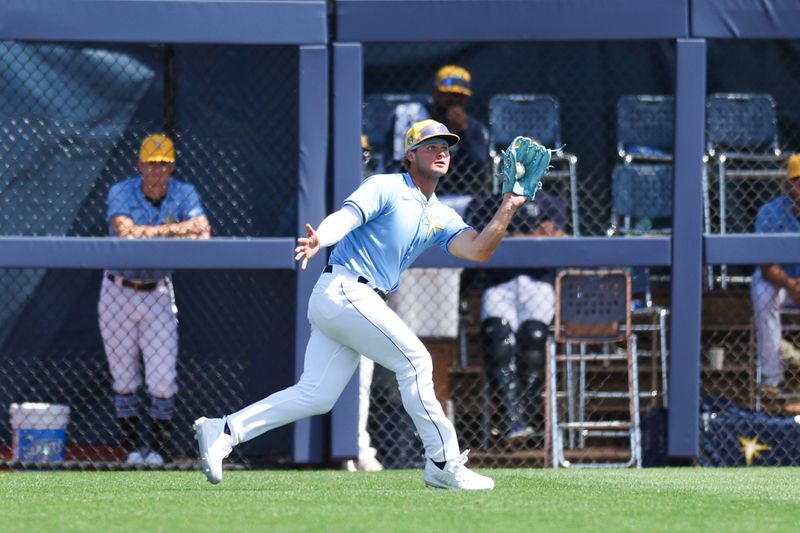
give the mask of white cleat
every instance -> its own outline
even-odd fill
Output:
[[[223,475],[222,462],[232,451],[231,436],[224,432],[225,420],[217,418],[211,419],[202,417],[194,421],[195,440],[197,440],[202,469],[209,482],[216,484],[222,480]]]
[[[345,460],[342,468],[350,472],[356,472],[360,471],[367,472],[372,472],[385,470],[383,464],[373,456],[364,459],[352,460]]]
[[[383,464],[374,456],[371,456],[360,459],[356,462],[356,466],[358,471],[372,472],[385,470]]]
[[[151,450],[147,452],[144,458],[144,464],[150,466],[158,467],[163,466],[165,462],[162,456],[157,451]]]
[[[459,457],[446,463],[444,469],[441,469],[437,466],[429,459],[427,459],[424,471],[423,478],[426,485],[436,488],[460,490],[493,490],[495,485],[491,478],[475,473],[464,466],[467,461],[469,450],[465,450]]]
[[[126,460],[126,464],[133,466],[137,466],[144,465],[144,457],[141,451],[136,450],[129,453]]]

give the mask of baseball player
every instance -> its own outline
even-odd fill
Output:
[[[158,466],[170,458],[169,446],[176,391],[176,363],[178,352],[178,318],[170,271],[158,269],[112,269],[104,271],[98,306],[99,326],[113,382],[116,414],[128,454],[128,464]],[[155,134],[145,138],[140,146],[138,166],[141,175],[113,185],[108,194],[109,235],[128,238],[210,238],[210,227],[198,194],[192,185],[170,178],[174,170],[175,152],[172,140],[163,135]],[[152,442],[147,447],[139,434],[139,398],[136,394],[144,379],[150,398],[150,406]]]
[[[337,243],[309,299],[308,316],[312,326],[304,363],[304,371],[297,384],[222,418],[198,418],[194,425],[203,472],[212,484],[222,481],[222,462],[236,445],[290,422],[329,411],[355,371],[361,353],[395,373],[404,406],[419,432],[427,456],[423,477],[425,484],[443,489],[493,490],[494,481],[465,467],[469,450],[460,451],[455,431],[434,394],[431,357],[420,340],[385,303],[388,292],[397,289],[400,275],[423,251],[435,245],[461,259],[488,261],[499,244],[514,213],[529,199],[527,195],[506,194],[492,221],[478,234],[452,209],[440,203],[435,194],[436,186],[449,169],[450,149],[460,139],[439,122],[426,120],[413,124],[405,136],[405,173],[373,175],[362,182],[358,189],[345,200],[343,208],[324,219],[317,230],[307,223],[307,236],[299,238],[295,256],[303,270],[320,249]],[[547,163],[543,168],[531,164],[530,179],[517,190],[535,192]],[[542,146],[526,144],[519,175],[529,176],[524,164],[531,156],[549,154]]]
[[[752,280],[751,291],[758,345],[758,357],[761,373],[760,388],[767,393],[776,393],[781,389],[784,383],[785,366],[781,356],[782,349],[780,308],[785,305],[792,306],[800,306],[800,264],[761,264],[755,270]],[[795,154],[787,161],[787,174],[783,184],[784,194],[763,205],[758,213],[755,224],[755,233],[800,233],[800,154]],[[792,345],[782,351],[793,354]]]
[[[374,373],[374,361],[361,355],[359,366],[358,416],[357,423],[357,436],[358,454],[357,458],[344,461],[343,467],[349,471],[378,471],[383,470],[383,465],[377,457],[377,450],[372,444],[370,435],[368,431],[368,422],[370,406],[371,386]],[[361,135],[362,157],[362,176],[365,178],[374,173],[375,161],[372,155],[372,148],[366,135]]]
[[[541,410],[538,399],[543,381],[549,325],[555,315],[555,269],[495,269],[486,273],[487,287],[482,295],[480,337],[487,377],[494,394],[498,395],[502,403],[504,418],[502,433],[510,442],[527,438],[534,433],[533,420]],[[567,221],[565,204],[556,196],[540,191],[534,200],[520,209],[509,227],[509,233],[516,237],[563,237]],[[501,198],[493,197],[473,200],[467,208],[466,221],[477,228],[483,227],[500,202]]]
[[[410,102],[396,105],[384,141],[385,147],[383,157],[388,171],[399,170],[405,157],[404,136],[406,131],[414,122],[430,119],[443,123],[451,131],[459,135],[460,143],[451,150],[450,172],[447,178],[442,180],[439,187],[439,194],[469,196],[485,189],[487,184],[487,162],[489,158],[489,130],[481,121],[466,113],[465,108],[473,94],[471,73],[465,68],[457,65],[445,65],[438,69],[435,75],[430,103]]]

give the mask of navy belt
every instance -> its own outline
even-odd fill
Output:
[[[157,288],[159,283],[158,281],[146,282],[140,282],[128,280],[114,275],[109,272],[106,276],[108,280],[114,283],[133,290],[136,291],[151,292]]]
[[[376,287],[371,287],[381,298],[384,302],[388,301],[389,292],[383,290]],[[370,286],[369,280],[362,276],[358,276],[357,281],[360,283]],[[328,273],[333,273],[333,265],[328,265],[324,268],[323,272]]]

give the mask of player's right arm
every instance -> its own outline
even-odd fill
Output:
[[[760,266],[763,278],[777,289],[785,289],[795,303],[800,303],[800,280],[789,275],[783,270],[779,264],[762,264]]]
[[[784,203],[789,201],[784,198],[778,198],[762,206],[757,215],[754,228],[756,233],[772,233],[786,231],[780,222],[782,219],[781,215],[787,207]],[[781,266],[773,263],[774,264],[761,264],[760,267],[763,279],[779,290],[784,288],[795,303],[800,303],[800,279],[795,278],[787,274]]]
[[[320,248],[330,246],[338,242],[345,237],[348,233],[362,224],[361,215],[353,205],[346,204],[343,208],[325,218],[316,230],[309,224],[305,225],[307,233],[306,237],[297,238],[298,245],[295,250],[295,260],[302,260],[301,269],[305,270],[309,260],[318,252]]]

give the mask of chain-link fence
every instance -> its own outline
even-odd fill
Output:
[[[203,237],[208,226],[213,237],[294,236],[297,213],[297,48],[280,46],[90,45],[1,42],[3,73],[0,88],[3,206],[0,228],[2,235],[57,236]],[[271,306],[291,315],[295,303],[293,271],[182,271],[117,269],[102,271],[7,269],[0,272],[4,289],[0,317],[0,403],[12,416],[0,418],[0,461],[101,468],[144,467],[188,468],[196,463],[196,447],[190,432],[192,419],[202,414],[226,414],[294,382],[293,327],[268,317],[264,310]],[[291,457],[290,428],[281,428],[270,438],[243,446],[234,459],[262,456],[279,463]],[[174,143],[174,151],[159,139],[152,154],[139,153],[146,135],[164,132]],[[163,191],[157,184],[173,159],[174,173]],[[154,169],[142,169],[139,158]],[[209,224],[192,226],[201,218]]]
[[[469,125],[487,139],[484,158],[457,168],[440,183],[441,200],[457,209],[478,229],[492,216],[496,192],[496,155],[517,134],[528,134],[561,151],[532,214],[519,216],[511,234],[532,234],[544,220],[552,221],[565,235],[669,235],[671,223],[675,51],[671,42],[370,44],[365,47],[364,131],[377,155],[376,169],[394,169],[388,161],[397,158],[398,124],[426,114],[451,125],[455,123],[435,91],[437,68],[453,63],[469,70],[471,96],[459,103],[471,117]],[[438,363],[437,390],[457,426],[462,444],[486,465],[542,464],[548,449],[541,367],[533,373],[524,353],[536,328],[552,328],[552,271],[418,270],[407,273],[392,305],[426,343]],[[703,191],[705,231],[709,233],[753,232],[760,206],[784,192],[787,156],[797,149],[797,127],[800,105],[797,96],[798,42],[726,41],[709,43],[706,163]],[[737,464],[745,445],[716,442],[719,427],[707,422],[723,404],[711,400],[724,397],[732,407],[770,416],[769,425],[788,420],[796,408],[790,326],[784,326],[780,352],[784,360],[779,389],[766,386],[759,358],[750,291],[753,267],[728,266],[706,268],[702,344],[704,361],[701,382],[705,413],[702,437],[705,455],[709,449],[724,459],[713,464]],[[662,351],[668,353],[670,269],[666,268],[633,269],[634,330],[643,352],[660,354],[639,365],[643,464],[658,464],[664,459],[665,409]],[[567,443],[567,456],[595,443],[596,460],[615,461],[628,445],[623,440],[588,441],[578,432],[572,432]],[[413,432],[385,387],[373,391],[373,422],[388,417],[406,433]],[[407,439],[377,433],[385,461],[408,457]],[[787,436],[772,443],[772,457],[785,464],[792,453]],[[602,389],[612,376],[595,367],[594,377]],[[780,311],[781,322],[791,324],[792,311]],[[751,432],[761,427],[753,420],[740,423]],[[465,133],[473,146],[477,135]],[[457,150],[452,159],[465,158]]]
[[[169,342],[157,336],[141,345],[148,372],[113,377],[112,366],[120,363],[120,348],[135,341],[139,332],[147,333],[143,322],[124,314],[140,326],[136,332],[119,325],[104,345],[98,306],[104,275],[102,271],[49,270],[3,270],[3,282],[13,287],[3,305],[1,402],[7,407],[13,403],[34,402],[69,406],[70,412],[66,427],[66,448],[62,451],[67,462],[81,467],[114,468],[125,467],[130,453],[145,448],[158,452],[171,468],[192,466],[196,451],[190,422],[201,413],[228,413],[262,397],[266,390],[287,386],[294,381],[293,344],[284,324],[262,319],[264,302],[292,302],[292,273],[259,271],[179,271],[172,277],[179,318],[177,354],[169,350]],[[49,461],[59,449],[48,451],[35,447],[40,440],[31,434],[31,445],[19,444],[16,455],[11,454],[12,421],[4,416],[0,421],[2,440],[2,461]],[[118,299],[109,300],[108,305],[129,306],[134,299],[145,319],[158,311],[160,287],[150,292],[115,286]],[[277,430],[276,439],[263,439],[236,453],[269,457],[272,462],[285,461],[291,454],[285,444],[291,432],[286,428]],[[18,427],[36,430],[54,423],[54,414],[35,408],[17,417]],[[127,377],[135,383],[137,375],[148,377],[140,386],[115,391],[116,378]],[[264,346],[270,346],[270,357],[265,357]],[[176,381],[163,383],[173,373]],[[161,392],[165,386],[173,395]],[[120,403],[120,392],[127,393]]]
[[[111,187],[139,173],[135,162],[144,135],[163,131],[176,142],[175,178],[195,187],[214,237],[294,236],[296,219],[297,49],[282,46],[70,45],[4,42],[0,100],[2,115],[2,235],[57,236],[108,236],[108,197]],[[673,41],[365,44],[364,117],[372,171],[398,169],[397,133],[404,131],[401,121],[426,114],[447,121],[467,121],[469,131],[453,156],[456,172],[442,181],[439,196],[478,229],[487,223],[497,205],[496,157],[516,133],[526,133],[559,150],[538,199],[515,218],[511,236],[633,236],[670,232],[675,52]],[[293,301],[293,272],[180,271],[171,278],[125,280],[125,273],[38,269],[3,269],[1,404],[40,402],[68,405],[66,459],[81,465],[124,465],[134,450],[145,460],[151,448],[174,465],[189,465],[195,453],[187,428],[196,413],[226,413],[294,381],[292,357],[264,357],[263,347],[288,355],[292,336],[264,311]],[[436,391],[472,456],[484,465],[543,465],[549,457],[545,356],[552,343],[557,269],[529,270],[468,269],[410,269],[389,303],[424,341],[434,359]],[[715,465],[797,460],[781,431],[795,411],[796,391],[794,314],[769,279],[754,299],[755,265],[707,268],[702,330],[703,460]],[[706,168],[704,195],[706,232],[754,232],[762,205],[786,191],[785,160],[798,147],[798,42],[763,41],[709,42]],[[151,388],[145,375],[134,391],[115,387],[107,353],[110,340],[123,340],[116,327],[104,346],[98,309],[102,285],[144,299],[166,294],[162,309],[178,308],[176,380],[164,389]],[[665,381],[668,353],[670,271],[666,267],[632,268],[632,331],[636,336],[643,464],[656,464],[663,455]],[[421,445],[401,405],[394,379],[378,366],[373,379],[369,429],[380,460],[389,468],[419,465]],[[625,438],[584,439],[580,432],[565,431],[565,454],[613,462],[627,451]],[[469,94],[441,101],[434,90],[437,68],[450,63],[469,69]],[[620,374],[594,362],[576,370],[575,391],[616,392]],[[240,452],[280,461],[289,457],[288,441],[279,436],[246,444]],[[15,461],[12,439],[11,420],[0,420],[3,461]],[[618,406],[578,402],[588,413],[619,412]],[[156,353],[167,343],[151,342]]]
[[[383,159],[383,168],[398,168],[390,162],[402,159],[402,148],[394,139],[409,119],[426,113],[447,123],[448,101],[435,100],[435,77],[439,68],[450,63],[469,70],[471,96],[455,105],[464,109],[471,118],[466,136],[470,147],[485,153],[467,158],[463,146],[454,151],[453,160],[469,159],[468,164],[458,163],[453,173],[440,183],[439,195],[456,193],[477,198],[498,190],[494,181],[493,156],[506,147],[515,134],[526,133],[538,138],[550,148],[563,148],[544,187],[556,190],[567,206],[568,234],[605,235],[612,221],[610,182],[613,168],[620,160],[618,149],[618,107],[627,95],[669,95],[673,92],[675,55],[673,42],[510,43],[477,44],[471,43],[416,43],[366,44],[364,51],[365,132],[370,143]],[[627,143],[645,149],[644,142],[670,154],[673,123],[657,124],[658,113],[650,112],[652,125],[641,139],[629,138]],[[392,119],[392,110],[397,110],[398,121]]]
[[[797,464],[795,418],[800,410],[796,348],[798,341],[794,328],[794,296],[780,287],[793,284],[798,273],[794,264],[775,265],[724,265],[707,268],[702,321],[702,394],[704,398],[701,432],[701,463],[717,465],[774,465]],[[795,233],[800,227],[792,204],[796,202],[793,181],[787,179],[787,158],[800,148],[798,80],[800,43],[796,41],[709,41],[708,72],[705,219],[707,233]]]
[[[554,150],[553,167],[535,201],[519,212],[510,226],[510,236],[568,237],[583,235],[621,235],[667,233],[671,214],[672,89],[674,77],[674,45],[666,42],[589,43],[411,44],[365,44],[364,132],[372,149],[372,171],[396,171],[403,156],[402,135],[412,121],[431,117],[444,122],[463,139],[452,153],[452,170],[442,181],[436,194],[478,230],[487,225],[499,205],[500,187],[496,179],[500,153],[518,134],[530,135]],[[425,342],[434,357],[437,393],[455,424],[463,447],[473,449],[472,458],[490,466],[544,465],[546,452],[545,359],[555,311],[555,269],[425,269],[408,270],[389,304]],[[642,363],[643,390],[649,391],[643,409],[660,408],[663,397],[661,353],[666,357],[667,309],[657,304],[668,300],[669,269],[652,268],[635,271],[635,304],[641,345],[657,344],[655,366]],[[408,448],[413,432],[393,387],[377,374],[373,392],[372,426],[380,457],[389,465],[407,466],[418,464],[418,444]],[[596,448],[600,460],[613,460],[618,453],[613,442],[571,442],[567,454],[583,454],[588,447]],[[620,112],[631,95],[647,95],[631,117]],[[609,391],[617,385],[591,367],[589,375],[602,379],[589,385]],[[587,412],[606,408],[595,402],[585,406]],[[467,70],[442,69],[446,65],[456,65]]]

